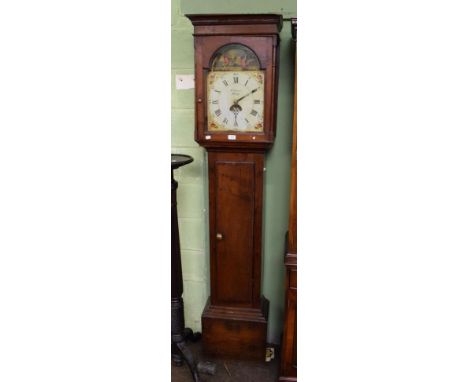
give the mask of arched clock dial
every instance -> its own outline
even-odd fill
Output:
[[[251,132],[262,132],[264,123],[264,71],[256,70],[249,71],[210,71],[207,77],[207,86],[208,100],[207,104],[208,126],[208,131],[228,131]]]

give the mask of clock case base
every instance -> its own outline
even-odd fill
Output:
[[[262,295],[260,308],[236,308],[212,305],[209,297],[202,315],[203,349],[204,353],[213,357],[227,357],[239,359],[265,361],[266,341],[268,318],[268,313],[269,301]]]

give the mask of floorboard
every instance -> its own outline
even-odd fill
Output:
[[[202,374],[200,376],[203,382],[277,382],[278,378],[279,365],[277,349],[275,349],[276,358],[269,362],[240,361],[231,359],[211,359],[204,357],[201,353],[201,343],[188,343],[188,345],[197,359],[212,362],[216,364],[216,373],[214,376]],[[185,365],[178,367],[172,365],[171,372],[172,375],[171,382],[193,382],[189,368]]]

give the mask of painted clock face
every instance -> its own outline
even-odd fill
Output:
[[[235,132],[262,133],[264,129],[264,87],[265,75],[263,70],[261,70],[258,58],[250,48],[240,44],[230,44],[223,47],[216,52],[212,61],[211,71],[207,74],[207,128],[209,132],[222,132],[231,131]]]
[[[215,131],[263,132],[264,85],[264,75],[263,71],[213,71],[208,74],[208,131]]]

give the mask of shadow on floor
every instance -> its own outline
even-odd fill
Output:
[[[275,348],[275,359],[269,362],[242,361],[230,359],[212,359],[205,357],[201,354],[201,343],[192,343],[188,342],[187,345],[191,350],[196,358],[202,361],[209,361],[216,364],[216,374],[213,376],[204,374],[200,374],[202,382],[273,382],[278,380],[279,364],[279,357],[278,348]],[[193,382],[189,367],[185,364],[179,367],[172,365],[171,370],[171,382]]]

